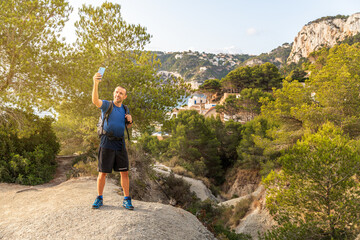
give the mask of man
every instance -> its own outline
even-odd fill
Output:
[[[97,180],[97,189],[98,195],[91,208],[97,209],[103,205],[103,192],[107,173],[111,173],[112,170],[120,172],[121,176],[121,185],[123,189],[124,195],[123,207],[129,210],[134,210],[129,193],[129,174],[128,176],[129,165],[127,152],[125,146],[124,134],[125,124],[129,127],[133,124],[131,114],[126,114],[125,108],[122,106],[122,102],[127,98],[126,89],[120,86],[116,87],[113,94],[113,103],[105,100],[100,100],[98,96],[98,86],[101,81],[101,73],[96,73],[93,78],[94,86],[93,84],[92,101],[101,110],[103,118],[110,104],[113,104],[113,109],[107,121],[104,122],[104,130],[108,133],[101,136],[101,141],[98,156],[98,168],[99,174]]]

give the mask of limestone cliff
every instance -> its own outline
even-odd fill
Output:
[[[311,52],[315,51],[324,46],[331,47],[348,37],[356,35],[360,32],[360,13],[356,13],[346,18],[325,18],[321,21],[315,21],[303,27],[295,38],[290,55],[287,61],[287,63],[295,62],[296,64],[300,59],[302,57],[308,57]]]

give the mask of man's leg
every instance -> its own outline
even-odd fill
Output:
[[[121,185],[123,189],[124,193],[125,198],[126,197],[129,197],[129,176],[128,171],[123,171],[125,172],[120,172],[121,178]]]
[[[102,196],[103,194],[103,192],[105,184],[106,177],[107,173],[99,172],[97,180],[97,191],[99,196]]]
[[[133,208],[131,201],[131,197],[129,195],[129,176],[128,171],[123,171],[125,172],[120,172],[121,176],[121,185],[123,189],[124,193],[124,197],[123,206],[124,207],[129,210],[134,210],[134,206]]]
[[[97,180],[97,187],[98,195],[94,202],[92,206],[93,209],[97,209],[103,205],[103,192],[105,184],[106,177],[107,173],[99,172]]]

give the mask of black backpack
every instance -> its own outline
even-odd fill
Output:
[[[107,133],[103,128],[105,120],[106,121],[108,121],[109,116],[111,113],[113,109],[113,101],[111,101],[107,110],[104,115],[104,120],[100,114],[99,120],[97,124],[97,131],[99,138],[103,135],[112,135],[112,133]],[[125,123],[126,132],[127,132],[128,139],[130,142],[130,137],[129,132],[127,127],[128,126],[126,125],[130,123],[127,120]],[[129,110],[127,106],[123,104],[122,105],[125,110],[125,114],[129,114]],[[110,137],[114,138],[113,136]]]

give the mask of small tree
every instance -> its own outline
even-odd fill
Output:
[[[285,235],[289,239],[300,239],[305,232],[306,239],[351,239],[359,233],[360,215],[360,190],[358,177],[360,172],[360,150],[357,142],[349,139],[341,130],[330,123],[325,123],[316,134],[305,134],[301,141],[297,142],[280,160],[283,167],[281,172],[277,173],[272,172],[265,180],[265,184],[268,190],[267,203],[270,213],[274,215],[280,226],[276,232],[280,234],[268,234],[269,239],[279,239],[281,232],[282,240]]]
[[[211,100],[212,95],[221,91],[221,84],[219,80],[217,79],[209,79],[205,81],[199,88],[202,92],[204,92],[207,97],[207,101],[210,102]]]
[[[187,111],[181,111],[177,118],[170,120],[166,127],[165,127],[167,131],[171,132],[171,136],[169,145],[168,154],[172,156],[177,156],[184,160],[190,168],[194,168],[196,165],[200,165],[199,161],[204,162],[207,172],[205,176],[214,179],[220,184],[223,179],[223,173],[219,156],[219,150],[220,144],[215,135],[205,123],[205,117],[194,110],[189,110]]]

